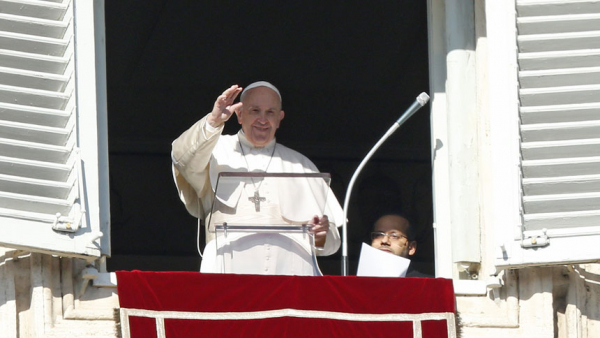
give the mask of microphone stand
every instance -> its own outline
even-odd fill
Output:
[[[351,194],[352,188],[357,177],[366,163],[389,136],[395,132],[400,126],[429,101],[429,95],[424,92],[417,97],[415,101],[403,114],[389,129],[370,151],[359,165],[352,177],[349,184],[346,194],[343,208],[344,212],[342,235],[343,240],[342,245],[342,276],[348,276],[348,259],[347,236],[347,216],[348,206]]]

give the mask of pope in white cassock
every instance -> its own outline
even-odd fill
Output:
[[[284,116],[281,97],[277,88],[268,82],[261,81],[250,84],[244,90],[235,84],[218,97],[211,112],[191,127],[172,143],[173,176],[181,199],[191,215],[206,220],[212,218],[210,223],[243,223],[259,212],[269,224],[298,223],[310,223],[317,255],[324,256],[334,254],[340,247],[340,236],[337,228],[343,223],[343,211],[331,190],[326,186],[327,203],[324,210],[304,210],[315,207],[314,203],[296,200],[286,202],[279,190],[285,190],[282,185],[269,183],[264,179],[243,183],[229,190],[226,196],[215,195],[218,174],[222,172],[318,173],[316,166],[305,156],[276,142],[275,134]],[[259,233],[241,236],[231,235],[224,239],[222,234],[206,228],[206,244],[204,251],[200,272],[225,272],[224,264],[228,264],[228,272],[247,274],[318,275],[320,272],[313,257],[313,247],[303,233]],[[221,135],[225,122],[235,113],[242,128],[236,135]],[[309,219],[295,219],[299,215],[308,215]],[[227,256],[223,247],[224,242],[228,244]],[[235,258],[224,263],[224,256]],[[235,99],[241,93],[240,102],[234,104]]]

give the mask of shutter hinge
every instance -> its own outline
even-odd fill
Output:
[[[521,243],[521,247],[526,248],[543,247],[549,245],[549,239],[546,233],[548,229],[544,229],[537,231],[528,231],[523,233],[523,238]]]
[[[57,213],[53,222],[52,229],[56,231],[69,232],[76,232],[80,227],[83,213],[75,213],[75,219],[66,217],[62,217],[61,213]]]
[[[61,213],[56,213],[52,228],[53,230],[63,232],[75,232],[80,229],[82,221],[86,211],[82,206],[85,204],[84,198],[83,173],[81,155],[81,151],[79,147],[75,147],[73,150],[76,156],[76,160],[75,167],[77,171],[76,191],[75,200],[79,200],[79,203],[73,203],[69,217],[63,217]]]

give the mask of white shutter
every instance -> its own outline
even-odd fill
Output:
[[[106,139],[98,136],[106,133],[106,126],[97,123],[102,121],[103,96],[93,97],[93,106],[77,104],[83,92],[97,92],[98,81],[95,70],[91,72],[94,76],[78,76],[82,67],[95,68],[96,59],[78,45],[78,41],[90,40],[94,45],[94,28],[78,27],[78,20],[94,27],[93,11],[89,5],[82,5],[82,11],[77,11],[74,1],[0,0],[0,245],[28,250],[69,255],[99,256],[103,253],[108,254],[108,206],[98,197],[107,195],[108,184],[101,185],[102,175],[107,176],[107,167],[99,169],[99,163],[106,163],[104,151]],[[83,135],[82,129],[91,125],[92,135]]]
[[[498,260],[497,265],[506,266],[594,261],[600,259],[600,173],[600,1],[563,0],[517,0],[517,45],[518,49],[521,153],[522,197],[522,229],[511,250]]]

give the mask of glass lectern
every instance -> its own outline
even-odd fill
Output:
[[[326,205],[331,177],[326,173],[306,173],[302,174],[274,173],[223,172],[219,174],[215,189],[215,197],[207,225],[210,233],[214,235],[214,245],[210,245],[210,250],[214,250],[215,265],[212,270],[217,273],[270,274],[269,269],[276,270],[285,274],[300,274],[296,272],[311,266],[315,275],[320,275],[316,259],[314,237],[310,231],[311,227],[310,222],[315,215],[323,216]]]

